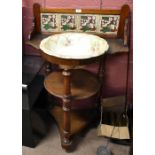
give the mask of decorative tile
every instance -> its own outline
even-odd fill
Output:
[[[78,20],[79,24],[79,31],[84,32],[96,32],[97,30],[97,16],[96,15],[86,14],[83,14],[79,15],[79,22]]]
[[[61,19],[60,23],[60,27],[61,31],[77,31],[77,16],[72,14],[61,14],[60,17],[60,21]]]
[[[54,32],[59,31],[58,28],[59,30],[58,21],[58,14],[48,13],[41,13],[41,31],[44,32]]]
[[[111,34],[117,34],[118,30],[119,23],[120,17],[119,15],[101,15],[100,18],[99,22],[100,20],[100,26],[99,31],[100,33]]]
[[[119,15],[105,15],[87,14],[68,14],[50,13],[41,13],[41,31],[44,32],[67,32],[65,31],[74,32],[93,32],[107,34],[112,34],[117,35],[120,17]]]

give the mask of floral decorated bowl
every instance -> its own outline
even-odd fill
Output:
[[[54,56],[59,58],[68,59],[87,59],[100,56],[101,55],[102,55],[108,50],[109,46],[106,40],[98,36],[90,34],[82,33],[77,33],[71,32],[73,33],[64,33],[52,35],[42,40],[40,44],[40,49],[45,53],[49,55]]]

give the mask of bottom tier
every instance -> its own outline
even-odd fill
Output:
[[[71,114],[71,129],[70,136],[72,142],[73,136],[74,136],[87,127],[90,123],[90,121],[91,123],[96,116],[94,108],[93,110],[72,110],[70,114]],[[74,147],[76,145],[72,144],[71,144],[67,146],[63,144],[63,111],[61,107],[57,106],[53,107],[55,108],[50,109],[50,112],[51,114],[55,119],[57,123],[59,129],[61,140],[61,144],[63,148],[67,151],[71,151]]]
[[[95,116],[95,112],[93,115],[92,110],[72,110],[71,113],[71,136],[72,136],[79,132],[87,126],[92,120]],[[54,117],[58,125],[60,132],[61,135],[63,131],[63,111],[61,107],[57,106],[56,106],[50,110],[51,115]]]

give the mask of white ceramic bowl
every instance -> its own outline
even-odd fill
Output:
[[[68,59],[86,59],[99,56],[103,54],[108,50],[109,46],[106,40],[102,38],[95,35],[83,33],[60,33],[62,34],[58,34],[52,35],[42,40],[40,44],[40,49],[45,53],[49,55],[54,56],[61,58]]]

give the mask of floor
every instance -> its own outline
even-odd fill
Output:
[[[77,147],[76,147],[75,151],[71,152],[72,153],[67,153],[61,148],[59,134],[56,125],[53,125],[50,129],[48,135],[42,139],[38,145],[34,148],[30,148],[25,146],[22,147],[22,155],[69,155],[85,155],[87,154],[92,155],[96,155],[97,149],[98,147],[102,145],[106,145],[107,141],[107,139],[102,137],[97,137],[96,134],[96,128],[93,128],[88,131],[85,135],[76,137],[74,142],[75,142]],[[113,155],[129,155],[129,153],[130,147],[128,146],[115,144],[113,143],[109,143],[108,148],[111,150],[112,154]]]

